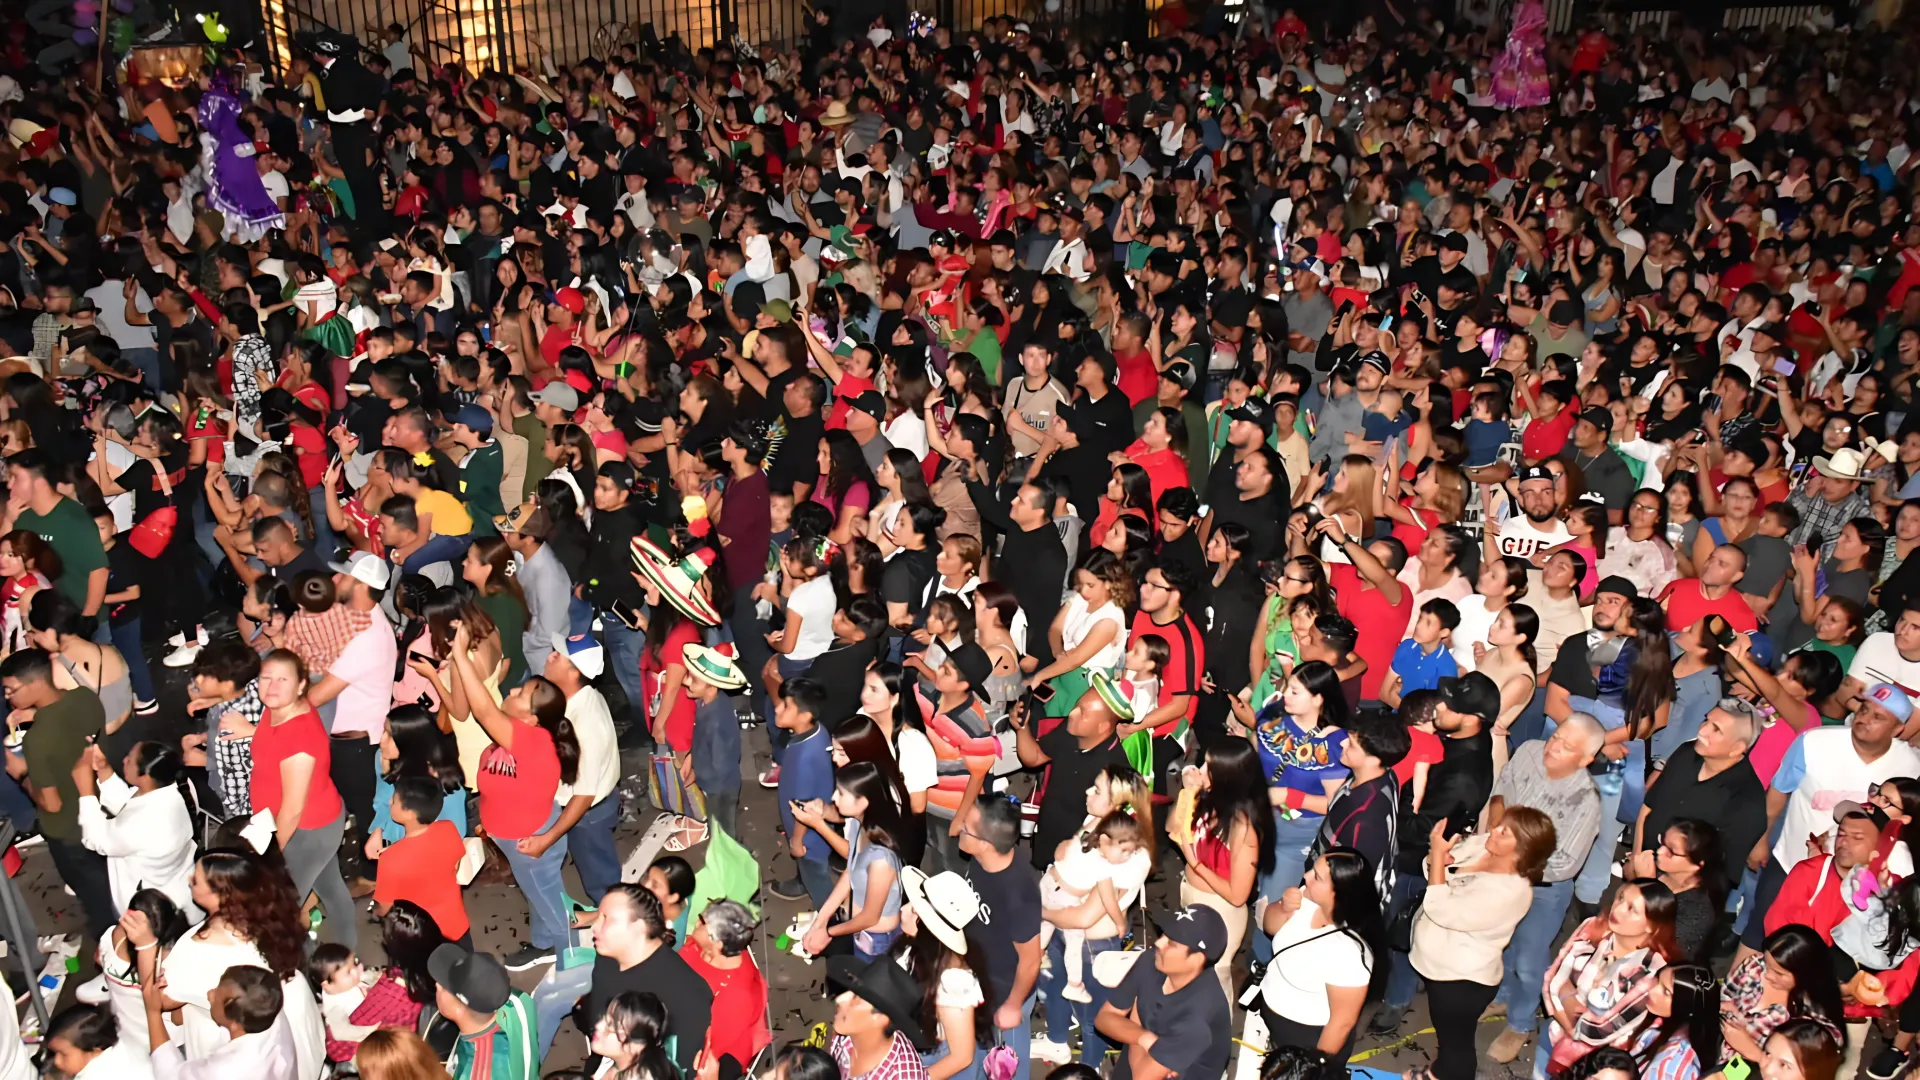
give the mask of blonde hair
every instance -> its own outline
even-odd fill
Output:
[[[365,1080],[445,1080],[446,1072],[439,1059],[421,1036],[409,1030],[385,1028],[370,1033],[360,1043],[352,1059],[360,1075]]]
[[[1123,814],[1133,819],[1137,826],[1138,843],[1154,859],[1155,835],[1151,815],[1152,786],[1149,780],[1130,767],[1122,765],[1108,765],[1098,775],[1107,778],[1113,810],[1087,833],[1089,838],[1094,838],[1115,814]]]
[[[1346,492],[1331,492],[1324,498],[1323,509],[1325,516],[1332,517],[1350,509],[1360,517],[1361,525],[1355,538],[1364,541],[1374,533],[1375,503],[1380,483],[1379,472],[1372,459],[1362,455],[1347,455],[1340,465],[1348,479]]]

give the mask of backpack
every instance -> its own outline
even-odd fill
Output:
[[[539,1054],[536,1011],[531,996],[524,992],[515,991],[504,1006],[494,1014],[496,1021],[508,1037],[510,1058],[516,1067],[513,1075],[531,1080],[539,1076]]]

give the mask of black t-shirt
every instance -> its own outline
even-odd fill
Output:
[[[298,555],[286,565],[270,569],[274,577],[291,585],[299,574],[310,571],[331,574],[331,570],[326,561],[312,547],[303,547]]]
[[[584,1023],[590,1031],[612,1000],[625,991],[641,991],[655,995],[663,1002],[670,1003],[668,1034],[676,1038],[675,1061],[683,1074],[691,1075],[695,1056],[705,1044],[711,1020],[713,988],[672,949],[662,944],[645,960],[623,971],[615,960],[603,955],[595,958],[591,986],[586,997]]]
[[[977,860],[968,867],[967,876],[980,897],[979,934],[972,937],[981,945],[990,985],[986,1007],[997,1010],[1015,985],[1019,960],[1015,944],[1035,941],[1040,933],[1041,911],[1038,874],[1032,866],[1015,858],[1007,869],[997,873],[988,871]]]
[[[779,493],[791,493],[796,483],[815,484],[818,479],[818,454],[819,444],[824,434],[824,420],[818,413],[809,416],[786,419],[786,434],[768,470],[770,490]]]
[[[1711,824],[1720,834],[1725,868],[1730,880],[1738,881],[1747,856],[1767,827],[1765,790],[1751,764],[1745,759],[1705,780],[1699,779],[1702,762],[1693,741],[1676,748],[1660,772],[1657,782],[1649,784],[1644,803],[1647,814],[1641,842],[1643,850],[1655,849],[1674,820],[1695,819]]]
[[[1156,948],[1144,951],[1108,1000],[1122,1012],[1137,1007],[1139,1022],[1157,1038],[1148,1052],[1152,1059],[1184,1080],[1217,1080],[1224,1075],[1232,1043],[1231,1013],[1219,980],[1206,968],[1173,994],[1165,993],[1167,977],[1155,967]],[[1132,1080],[1129,1054],[1122,1052],[1113,1074],[1115,1080]]]
[[[1285,477],[1275,477],[1268,494],[1251,500],[1242,499],[1237,491],[1225,500],[1210,505],[1216,530],[1223,523],[1236,522],[1247,528],[1250,535],[1248,552],[1245,561],[1254,563],[1271,558],[1282,549],[1285,518],[1289,504],[1278,493],[1289,489]]]
[[[117,542],[107,552],[109,572],[106,594],[112,595],[140,585],[143,567],[151,561],[135,550],[124,539]],[[122,626],[140,617],[142,610],[141,599],[135,599],[108,605],[109,625]]]
[[[1050,759],[1039,800],[1038,818],[1032,844],[1034,866],[1042,871],[1053,863],[1057,846],[1075,834],[1086,817],[1086,793],[1096,775],[1108,765],[1128,766],[1129,762],[1117,737],[1111,737],[1091,750],[1082,750],[1076,737],[1061,723],[1037,741]]]
[[[859,699],[866,670],[878,655],[880,642],[871,640],[844,644],[838,643],[815,659],[807,675],[826,689],[826,702],[823,713],[815,719],[830,725],[849,717],[859,709]]]
[[[1576,449],[1569,440],[1562,455],[1563,460],[1569,461],[1581,468],[1587,490],[1600,496],[1606,509],[1624,514],[1638,487],[1624,459],[1610,447],[1591,459]]]
[[[924,610],[923,596],[927,584],[937,573],[935,552],[929,549],[911,550],[903,548],[885,562],[881,584],[882,599],[888,603],[904,603],[917,623]]]
[[[1564,688],[1571,697],[1595,697],[1599,694],[1597,680],[1589,660],[1589,635],[1584,633],[1569,638],[1564,641],[1550,670],[1548,682]]]
[[[1132,410],[1125,395],[1111,389],[1096,402],[1083,398],[1076,408],[1084,410],[1098,432],[1098,436],[1090,436],[1082,440],[1082,446],[1092,449],[1103,459],[1113,452],[1123,450],[1133,442]]]

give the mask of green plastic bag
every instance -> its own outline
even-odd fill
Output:
[[[751,854],[715,821],[710,821],[704,864],[696,873],[695,889],[688,903],[689,920],[698,918],[709,904],[720,899],[735,900],[753,909],[750,899],[760,887],[760,867]]]

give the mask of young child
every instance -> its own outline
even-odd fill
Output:
[[[352,1060],[361,1040],[378,1029],[378,1025],[355,1025],[349,1019],[365,999],[367,990],[374,979],[351,949],[341,944],[327,943],[317,946],[308,962],[307,976],[320,993],[322,1014],[326,1025],[326,1051],[328,1060],[338,1063]]]
[[[439,818],[446,794],[439,782],[424,776],[405,776],[395,779],[388,809],[394,822],[404,830],[404,837],[388,846],[381,830],[374,830],[366,843],[366,855],[377,862],[374,913],[384,918],[395,903],[406,900],[425,910],[449,941],[467,941],[471,923],[464,905],[458,873],[467,849],[457,827]]]
[[[1400,704],[1400,715],[1408,725],[1411,745],[1408,755],[1392,767],[1399,783],[1404,786],[1411,780],[1415,811],[1422,805],[1430,768],[1444,758],[1444,747],[1435,730],[1435,718],[1439,702],[1438,689],[1411,691],[1405,694]]]
[[[1097,819],[1090,817],[1077,836],[1067,844],[1066,854],[1056,859],[1041,880],[1040,897],[1044,909],[1057,911],[1074,909],[1088,901],[1101,881],[1112,882],[1118,869],[1144,847],[1147,834],[1136,816],[1122,809],[1113,809]],[[1041,926],[1041,947],[1044,952],[1055,930],[1064,935],[1065,977],[1067,981],[1061,995],[1069,1000],[1090,1004],[1091,999],[1083,980],[1081,959],[1084,930],[1059,928],[1043,920]],[[1125,912],[1121,909],[1117,892],[1110,891],[1099,896],[1108,916],[1118,926],[1125,926]]]
[[[1465,466],[1469,468],[1485,467],[1494,463],[1502,446],[1515,441],[1513,430],[1508,420],[1508,402],[1506,396],[1492,392],[1482,392],[1474,396],[1470,417],[1463,433],[1465,448]]]
[[[837,880],[829,865],[830,846],[820,834],[797,823],[792,805],[818,799],[824,802],[832,798],[834,787],[831,740],[818,721],[828,696],[826,689],[809,678],[797,677],[784,682],[774,714],[774,724],[788,735],[777,784],[777,800],[789,850],[798,871],[796,879],[773,885],[773,893],[787,899],[809,898],[818,907],[831,892]]]
[[[1395,652],[1380,690],[1381,702],[1397,708],[1403,695],[1412,691],[1437,689],[1441,679],[1459,675],[1458,666],[1450,651],[1450,635],[1461,619],[1457,607],[1448,599],[1435,597],[1423,604],[1415,622],[1412,637],[1401,642]]]
[[[1128,696],[1135,717],[1146,718],[1160,705],[1161,676],[1170,658],[1170,648],[1165,637],[1155,633],[1145,633],[1137,636],[1129,646],[1123,661],[1124,672],[1120,685],[1130,688]],[[1145,728],[1145,723],[1122,722],[1117,729],[1119,735],[1124,738]]]
[[[917,670],[930,681],[935,677],[935,672],[951,650],[974,638],[974,618],[971,604],[957,596],[943,595],[933,599],[926,608],[924,626],[911,632],[911,640],[922,647],[907,654],[903,662],[906,667]]]
[[[1367,409],[1363,416],[1361,437],[1356,441],[1349,436],[1350,442],[1383,443],[1379,456],[1383,461],[1387,446],[1411,425],[1404,413],[1405,395],[1403,391],[1392,387],[1382,387],[1373,406]]]
[[[464,502],[455,495],[438,487],[441,479],[435,468],[438,458],[431,450],[411,457],[398,458],[390,464],[389,473],[394,493],[410,496],[414,500],[420,534],[447,537],[467,537],[472,534],[473,520]]]
[[[699,645],[687,645],[683,652],[686,670],[685,692],[696,704],[692,748],[679,764],[683,780],[695,784],[704,796],[710,822],[737,838],[737,814],[740,796],[742,744],[738,719],[732,700],[726,692],[746,687],[746,679],[729,653]]]

